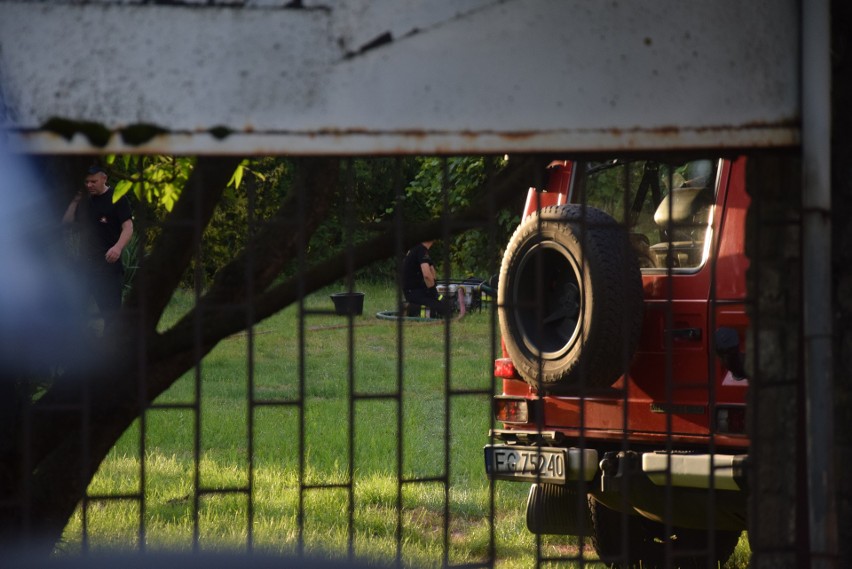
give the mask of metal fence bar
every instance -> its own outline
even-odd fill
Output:
[[[452,363],[449,350],[452,340],[451,336],[449,314],[445,318],[443,324],[444,351],[443,396],[444,404],[443,431],[444,435],[443,448],[443,473],[440,477],[440,482],[443,487],[443,511],[442,530],[443,552],[442,565],[446,567],[450,566],[450,480],[451,464],[450,453],[451,419],[452,408],[449,393],[451,386],[451,367]],[[449,163],[447,158],[442,158],[441,170],[442,216],[442,236],[444,243],[444,277],[448,278],[451,273],[451,267],[449,251],[452,228],[449,222],[450,209],[449,204]]]
[[[351,561],[355,556],[355,449],[356,445],[355,434],[356,402],[353,396],[356,390],[355,375],[355,332],[353,316],[351,310],[347,316],[347,384],[348,416],[346,484],[348,505],[347,510],[347,558]],[[344,223],[344,237],[347,241],[347,268],[346,287],[348,292],[353,292],[355,267],[353,258],[354,228],[354,179],[353,162],[351,158],[345,161],[344,200],[346,212]]]
[[[246,253],[245,273],[246,291],[245,307],[246,312],[247,366],[247,392],[246,399],[247,421],[247,484],[246,488],[247,498],[247,551],[252,552],[254,548],[254,533],[255,511],[254,497],[255,487],[255,413],[257,406],[255,399],[255,325],[256,317],[254,309],[255,289],[255,282],[254,275],[256,256],[253,247],[248,247]],[[256,195],[254,183],[248,183],[247,194],[247,243],[252,243],[255,237]]]
[[[139,517],[137,537],[140,551],[147,551],[147,526],[146,522],[147,510],[146,492],[147,482],[147,457],[146,433],[148,429],[147,421],[149,412],[146,377],[148,368],[146,355],[147,349],[147,339],[144,329],[147,319],[147,301],[143,294],[139,309],[140,313],[136,319],[138,334],[141,340],[138,344],[135,357],[138,364],[139,404],[140,408],[139,421],[139,433],[138,448],[140,467],[139,494]],[[134,256],[140,267],[145,263],[145,253],[147,242],[147,231],[149,220],[144,209],[135,217],[139,224],[139,229]],[[140,157],[137,163],[137,174],[140,180],[141,193],[145,196],[146,182],[144,171],[144,157]],[[142,271],[138,281],[138,286],[145,290],[148,284],[147,271]]]
[[[297,555],[304,556],[304,512],[305,472],[306,468],[305,453],[306,448],[305,441],[306,361],[305,341],[304,302],[306,290],[304,282],[300,277],[299,281],[298,308],[299,312],[298,325],[298,397],[299,429],[298,448],[299,452],[298,473],[298,500],[297,523],[298,528],[297,545]],[[295,181],[295,188],[297,192],[298,224],[297,228],[298,236],[298,251],[297,264],[301,276],[307,267],[306,251],[307,247],[307,238],[305,234],[306,202],[304,182],[298,172]]]
[[[195,364],[193,368],[193,385],[194,389],[192,405],[194,424],[193,451],[193,519],[192,548],[194,553],[200,553],[200,515],[202,482],[201,477],[202,441],[202,375],[203,348],[201,342],[203,322],[201,311],[195,311],[193,318],[194,333],[193,338],[194,360]],[[199,261],[204,253],[203,245],[202,208],[202,198],[199,194],[194,201],[193,220],[193,238],[195,257]],[[193,290],[195,307],[199,305],[203,294],[203,271],[201,262],[195,262],[193,274]],[[203,190],[200,184],[191,190],[199,193]]]
[[[396,479],[394,536],[396,544],[395,548],[394,567],[403,566],[403,488],[406,483],[404,479],[404,447],[403,443],[404,421],[404,407],[402,398],[405,383],[404,354],[404,330],[403,321],[400,317],[396,322],[396,347],[395,390],[394,394],[396,417],[396,452],[395,475]],[[404,220],[403,213],[404,188],[401,174],[402,162],[398,157],[395,162],[393,186],[394,192],[394,214],[391,222],[394,229],[396,269],[394,273],[395,279],[395,296],[397,315],[403,315],[405,303],[402,293],[404,278],[402,260],[406,251],[403,235]]]

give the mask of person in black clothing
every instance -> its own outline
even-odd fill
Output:
[[[406,301],[411,305],[421,305],[429,308],[431,317],[442,317],[453,309],[449,299],[441,299],[437,291],[436,284],[437,280],[434,264],[428,252],[434,241],[425,241],[414,246],[409,250],[404,260],[403,271],[403,290]],[[459,291],[459,300],[460,316],[464,316],[466,309],[463,296],[464,292],[460,286]]]
[[[97,165],[88,169],[85,181],[86,199],[82,190],[77,193],[67,208],[62,220],[65,223],[79,222],[81,228],[80,253],[84,268],[88,274],[90,291],[104,320],[104,329],[108,328],[121,306],[124,269],[121,259],[122,251],[127,245],[133,233],[132,215],[129,202],[124,195],[114,202],[112,188],[107,185],[107,176],[105,170]]]

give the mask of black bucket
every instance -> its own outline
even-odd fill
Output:
[[[336,314],[341,315],[359,315],[363,314],[364,292],[354,292],[350,293],[344,292],[330,295],[335,307]]]

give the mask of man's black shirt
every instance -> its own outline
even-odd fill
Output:
[[[110,264],[106,262],[105,257],[106,253],[118,240],[121,233],[121,227],[124,222],[130,219],[132,215],[129,202],[124,195],[117,202],[113,203],[113,189],[109,188],[103,194],[83,199],[80,205],[79,217],[83,231],[83,257],[93,263],[107,267],[113,266],[115,270],[122,271],[122,265],[120,261]]]
[[[411,248],[405,257],[403,269],[403,286],[404,290],[427,289],[420,264],[424,263],[433,264],[427,247],[420,243]]]

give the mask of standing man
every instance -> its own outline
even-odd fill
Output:
[[[124,270],[120,255],[133,235],[133,225],[130,205],[125,195],[114,201],[112,188],[107,185],[107,173],[101,166],[93,166],[88,169],[84,187],[89,196],[85,198],[81,189],[69,205],[62,219],[63,223],[79,222],[81,227],[80,254],[82,263],[89,276],[90,291],[104,320],[104,330],[108,328],[121,307]]]
[[[441,299],[438,294],[436,286],[437,280],[434,264],[428,252],[434,241],[425,241],[412,247],[408,252],[404,260],[403,271],[403,290],[406,301],[413,305],[422,305],[428,307],[433,317],[442,317],[453,309],[449,298]],[[459,299],[460,317],[464,316],[466,308],[463,295],[464,291],[460,286],[459,291]]]

